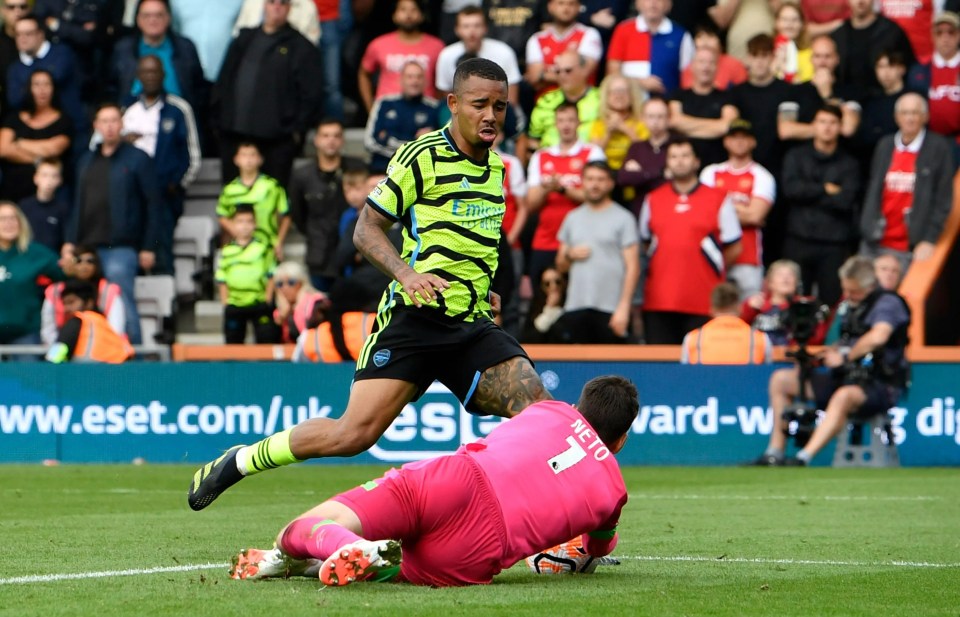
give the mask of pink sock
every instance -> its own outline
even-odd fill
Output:
[[[280,548],[289,555],[296,559],[314,558],[324,560],[344,546],[363,538],[331,520],[313,517],[298,519],[289,525],[284,532],[280,542]]]

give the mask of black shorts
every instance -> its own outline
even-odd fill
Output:
[[[486,414],[491,412],[472,407],[472,398],[481,374],[487,369],[514,357],[529,358],[517,341],[490,320],[482,319],[472,322],[459,322],[436,317],[430,314],[428,309],[398,307],[386,310],[378,315],[377,324],[361,351],[353,381],[384,378],[401,380],[416,384],[418,390],[413,400],[417,400],[436,379],[452,391],[470,413]]]
[[[899,389],[875,380],[864,384],[859,384],[866,394],[866,402],[851,415],[854,418],[863,419],[885,413],[896,404],[900,395]],[[837,389],[844,385],[843,381],[829,370],[814,371],[810,378],[810,382],[814,392],[814,396],[818,409],[825,410],[829,400]]]

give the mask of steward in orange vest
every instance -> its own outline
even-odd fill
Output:
[[[685,364],[721,365],[734,365],[763,364],[772,362],[772,344],[766,334],[754,329],[739,317],[739,291],[733,283],[724,282],[717,285],[711,293],[711,313],[714,317],[702,327],[688,333],[683,340],[681,362]]]
[[[376,317],[376,313],[357,312],[331,313],[329,319],[301,333],[292,358],[294,362],[319,362],[326,363],[351,362],[356,360],[367,337],[372,330]]]
[[[59,364],[67,361],[118,364],[123,363],[134,355],[134,350],[122,335],[113,330],[105,316],[95,310],[97,291],[88,281],[71,280],[66,283],[61,293],[66,319],[58,338],[46,355],[46,359],[50,362]]]

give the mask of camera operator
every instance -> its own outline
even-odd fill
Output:
[[[774,417],[774,425],[767,448],[762,456],[754,462],[758,465],[807,465],[817,453],[846,426],[848,416],[868,417],[885,412],[895,404],[908,380],[908,365],[904,353],[907,342],[907,331],[910,321],[909,308],[900,296],[879,286],[872,261],[867,258],[856,256],[848,259],[839,270],[842,289],[850,308],[842,322],[840,341],[816,356],[822,365],[814,369],[808,383],[803,384],[805,397],[815,401],[818,409],[825,409],[825,415],[795,458],[784,459],[787,437],[786,430],[789,420],[784,418],[784,412],[800,393],[800,371],[798,367],[774,371],[769,383],[769,398]]]

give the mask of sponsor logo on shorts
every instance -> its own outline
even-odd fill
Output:
[[[391,350],[381,350],[374,353],[373,360],[374,364],[378,367],[382,367],[390,360],[391,354]]]

